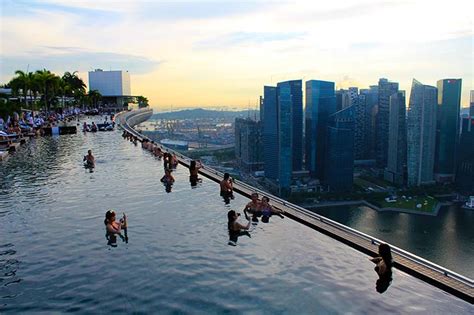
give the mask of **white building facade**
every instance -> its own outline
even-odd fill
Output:
[[[108,97],[112,97],[131,96],[130,78],[130,74],[126,71],[104,71],[101,69],[97,69],[89,72],[89,91],[95,90],[99,91],[102,96]]]

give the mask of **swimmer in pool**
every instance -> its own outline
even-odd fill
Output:
[[[251,237],[250,233],[246,230],[248,230],[250,226],[250,220],[247,225],[243,225],[238,222],[237,221],[240,214],[237,214],[234,210],[230,210],[228,213],[228,224],[229,240],[228,244],[234,246],[236,246],[237,241],[239,236],[246,235],[249,237]]]
[[[269,198],[265,196],[262,199],[260,206],[260,211],[262,215],[262,222],[267,223],[269,222],[269,218],[273,215],[276,215],[280,217],[280,218],[284,218],[282,214],[282,211],[279,210],[274,208],[273,206],[269,204]]]
[[[378,293],[382,293],[386,291],[390,285],[392,280],[392,270],[391,270],[393,262],[391,253],[391,249],[389,245],[383,243],[380,244],[378,250],[379,256],[369,259],[376,264],[375,270],[379,277],[379,278],[376,282],[376,290]]]
[[[90,167],[94,167],[95,165],[95,158],[92,154],[92,151],[90,150],[88,150],[88,153],[85,157],[84,155],[83,161],[87,162],[85,166]]]
[[[254,192],[251,196],[251,200],[245,207],[243,211],[247,220],[249,220],[249,218],[248,213],[252,214],[252,221],[254,222],[258,222],[258,218],[257,217],[261,215],[260,206],[261,208],[261,202],[260,202],[258,193]]]
[[[105,215],[104,223],[106,227],[106,238],[108,241],[108,245],[115,247],[117,246],[116,242],[116,238],[117,234],[124,242],[128,243],[127,228],[127,218],[124,212],[122,217],[119,222],[116,222],[116,213],[112,210],[108,210]],[[121,233],[122,229],[125,232],[125,238]]]

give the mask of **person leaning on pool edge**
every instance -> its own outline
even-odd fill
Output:
[[[390,245],[384,243],[380,244],[378,249],[379,255],[371,259],[369,259],[377,265],[374,269],[378,273],[379,278],[376,282],[376,290],[378,293],[382,293],[386,291],[390,285],[392,280],[392,270],[391,270],[393,263]]]

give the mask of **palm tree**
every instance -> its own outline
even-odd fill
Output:
[[[74,73],[66,72],[65,72],[62,78],[70,87],[70,94],[66,96],[73,96],[76,100],[76,101],[80,99],[80,96],[85,94],[86,92],[86,85],[82,79],[77,76],[77,71],[72,72]]]
[[[44,69],[36,71],[35,76],[37,83],[38,81],[39,90],[42,92],[44,101],[45,108],[48,110],[50,109],[51,102],[58,93],[59,88],[60,84],[60,77],[49,71],[49,70]]]
[[[148,105],[148,99],[146,97],[142,96],[137,96],[136,99],[137,103],[138,101],[139,108],[147,107]]]
[[[97,108],[97,104],[102,98],[102,96],[99,91],[95,90],[91,90],[93,91],[89,91],[88,97],[95,108],[96,106]]]
[[[25,106],[26,108],[28,104],[27,95],[31,85],[32,77],[29,73],[26,73],[20,70],[16,70],[15,73],[16,77],[13,78],[9,83],[12,88],[14,95],[18,95],[20,90],[22,91],[23,97],[25,102]]]

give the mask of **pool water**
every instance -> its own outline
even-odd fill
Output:
[[[240,237],[236,247],[228,246],[227,211],[231,209],[242,210],[248,199],[238,195],[226,206],[219,195],[219,185],[205,178],[196,188],[191,188],[187,169],[180,165],[174,173],[176,182],[168,194],[160,181],[164,173],[162,162],[131,143],[122,139],[120,131],[36,138],[0,165],[0,313],[51,312],[108,313],[114,312],[179,313],[264,313],[268,314],[385,313],[473,313],[473,306],[406,274],[394,269],[394,282],[382,296],[375,291],[376,274],[368,257],[330,238],[287,218],[272,217],[269,224],[260,223],[250,229],[251,237]],[[118,214],[126,212],[129,220],[128,243],[119,240],[116,248],[107,245],[103,220],[106,209],[115,209]],[[82,160],[88,149],[92,149],[97,161],[95,169],[91,172],[83,167]]]

